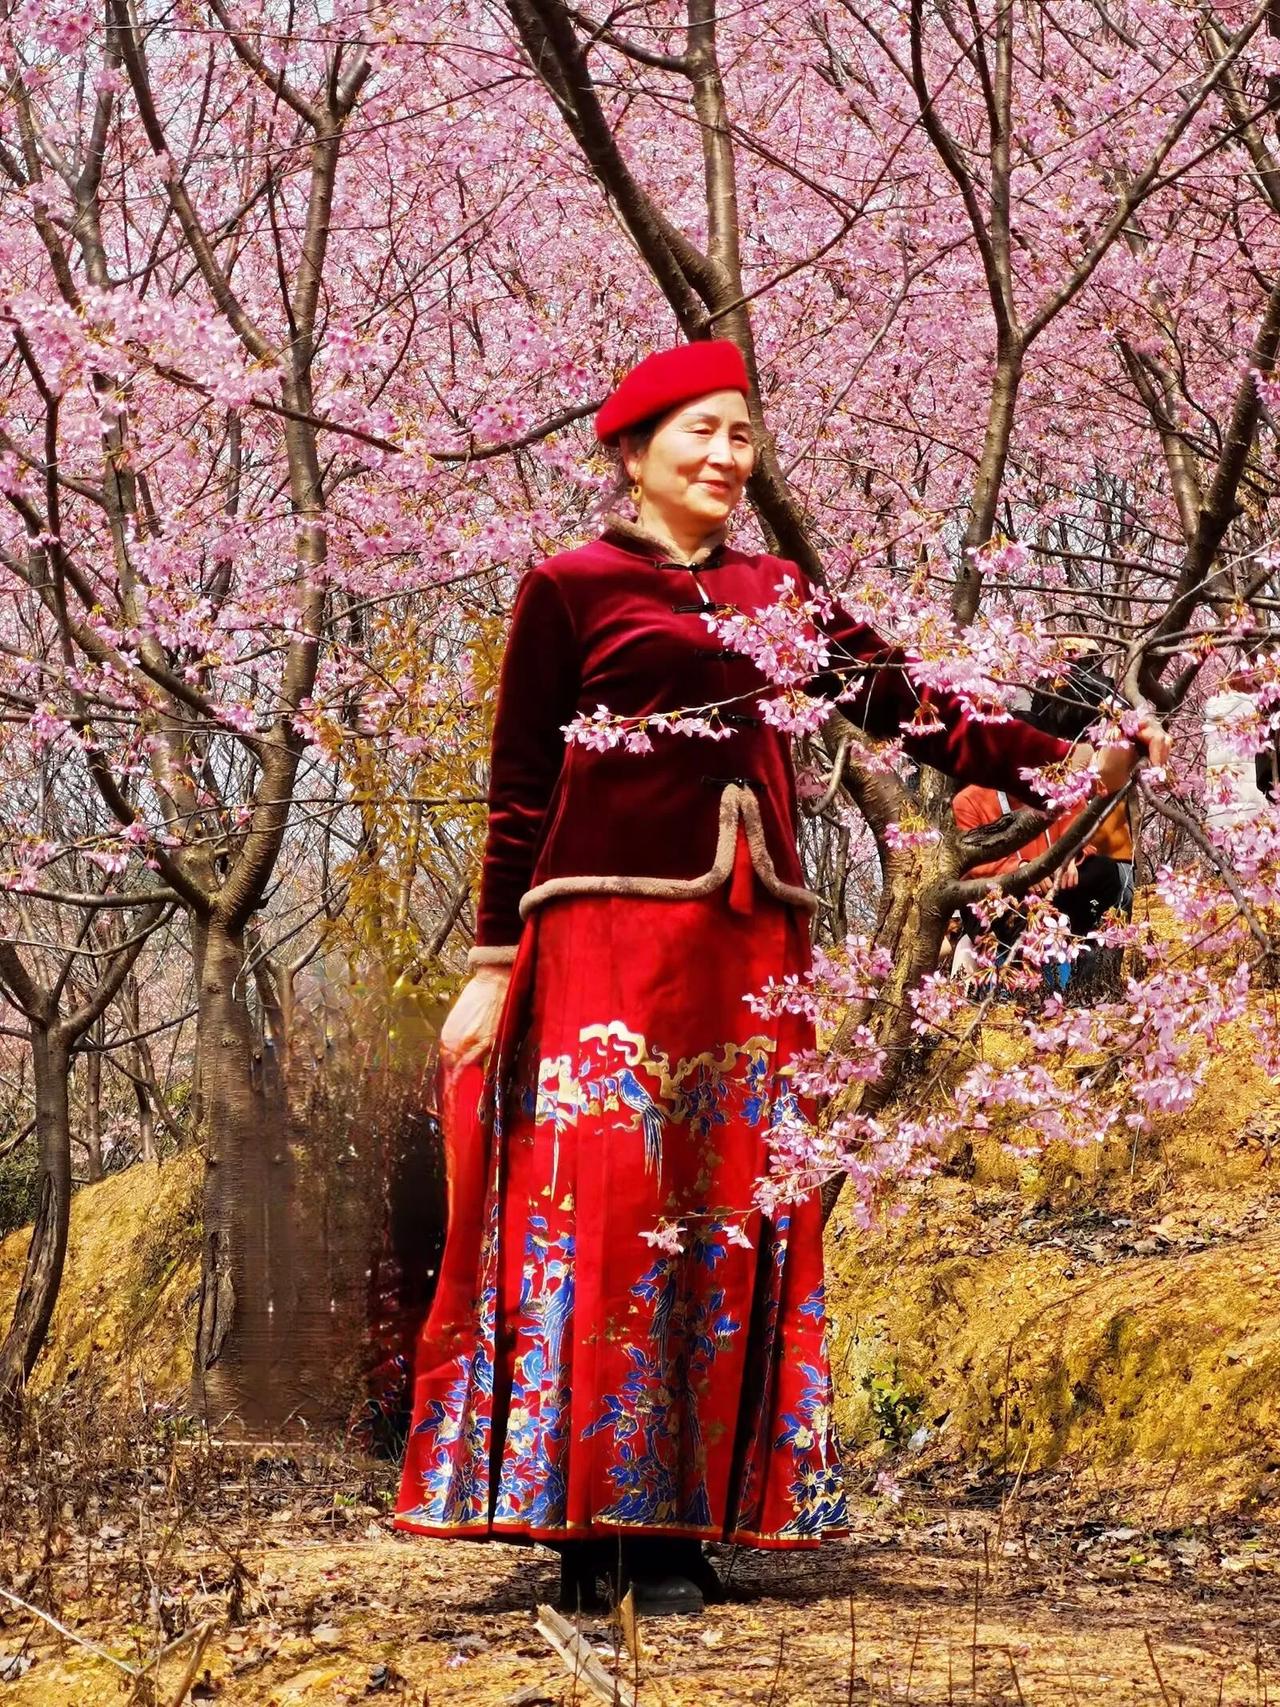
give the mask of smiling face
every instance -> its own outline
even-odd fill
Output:
[[[722,526],[740,499],[755,459],[754,439],[746,398],[736,390],[717,391],[682,405],[661,419],[644,448],[632,452],[622,446],[628,476],[640,486],[638,506],[642,523],[647,519],[659,522],[676,539],[709,534]]]

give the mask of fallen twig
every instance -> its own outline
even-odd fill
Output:
[[[535,1626],[560,1657],[574,1678],[587,1686],[597,1698],[613,1707],[636,1707],[636,1697],[629,1684],[611,1674],[598,1658],[590,1646],[562,1616],[546,1605],[538,1605]]]
[[[857,1623],[855,1602],[851,1592],[849,1598],[850,1648],[849,1673],[847,1697],[848,1707],[852,1707],[855,1689],[857,1652]]]
[[[216,1626],[212,1620],[207,1620],[197,1627],[195,1645],[179,1688],[171,1699],[170,1707],[181,1707],[194,1681],[206,1647]],[[168,1651],[177,1644],[170,1644]]]
[[[1016,1475],[1012,1492],[1002,1499],[995,1543],[998,1570],[1001,1560],[1006,1518],[1011,1507],[1015,1507],[1031,1451],[1032,1441],[1029,1435],[1020,1466]]]
[[[906,1690],[906,1700],[905,1707],[912,1707],[912,1687],[917,1656],[922,1630],[923,1616],[921,1613],[917,1620],[909,1662]]]
[[[202,1646],[207,1643],[208,1637],[206,1630],[211,1634],[215,1626],[214,1621],[208,1620],[184,1630],[153,1655],[141,1669],[138,1674],[141,1679],[161,1665],[187,1643],[194,1639],[200,1640]]]
[[[182,1633],[151,1658],[144,1667],[138,1668],[119,1658],[103,1647],[73,1630],[45,1610],[25,1600],[7,1588],[0,1586],[0,1597],[40,1620],[64,1637],[115,1667],[133,1681],[135,1688],[165,1659],[194,1637],[196,1645],[182,1688],[173,1700],[172,1707],[179,1707],[194,1680],[196,1669],[215,1627],[211,1620]]]
[[[1149,1632],[1144,1632],[1144,1641],[1165,1707],[1174,1707],[1172,1702],[1159,1667],[1151,1637]]]
[[[72,1630],[50,1614],[0,1586],[0,1596],[39,1619],[73,1642],[105,1660],[131,1678],[136,1678],[140,1675],[137,1669],[102,1647]]]
[[[785,1644],[785,1631],[780,1631],[779,1637],[777,1661],[766,1707],[772,1707],[776,1699],[778,1687],[781,1678]]]
[[[1019,1707],[1026,1707],[1025,1698],[1022,1691],[1013,1655],[1011,1649],[1006,1646],[1004,1650],[1009,1666],[1013,1684],[1018,1699]]]

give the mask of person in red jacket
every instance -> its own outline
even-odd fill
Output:
[[[754,465],[746,367],[734,344],[718,340],[656,353],[626,376],[596,417],[600,442],[620,447],[637,520],[610,520],[599,538],[530,569],[516,599],[498,695],[473,971],[441,1034],[442,1102],[450,1182],[450,1227],[437,1290],[416,1351],[413,1415],[395,1523],[431,1535],[546,1542],[561,1549],[563,1601],[586,1604],[605,1580],[650,1612],[695,1610],[719,1588],[701,1543],[810,1548],[846,1523],[824,1332],[820,1205],[814,1196],[765,1219],[752,1209],[753,1183],[767,1171],[769,1131],[796,1103],[785,1068],[814,1038],[805,1018],[753,1019],[745,995],[809,967],[809,916],[817,904],[799,865],[790,739],[757,713],[772,688],[753,662],[710,638],[707,613],[770,607],[784,579],[808,591],[796,564],[734,549],[724,531]],[[854,721],[957,777],[1027,790],[1019,769],[1064,760],[1068,745],[1019,723],[970,720],[952,696],[915,688],[900,654],[864,626],[839,618],[830,625],[831,673],[819,683]],[[600,707],[630,719],[716,704],[730,733],[721,741],[657,732],[646,754],[565,744],[565,726]],[[1104,784],[1118,786],[1137,754],[1103,754]]]

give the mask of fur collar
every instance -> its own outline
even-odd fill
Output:
[[[659,554],[662,563],[675,564],[679,561],[671,555],[670,547],[643,528],[636,522],[612,513],[604,518],[603,537],[628,549],[641,549],[645,555]],[[707,565],[725,546],[728,529],[721,528],[707,538],[694,554],[678,566],[694,568]]]

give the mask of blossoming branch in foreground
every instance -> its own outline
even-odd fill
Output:
[[[650,1247],[670,1256],[679,1256],[685,1253],[689,1238],[698,1239],[696,1228],[690,1228],[689,1222],[705,1221],[709,1224],[708,1237],[723,1238],[727,1245],[751,1250],[753,1246],[742,1220],[709,1214],[688,1216],[685,1221],[674,1223],[664,1219],[653,1229],[641,1232],[640,1236]]]
[[[830,643],[820,624],[830,619],[835,608],[824,590],[814,588],[804,597],[795,578],[787,575],[777,584],[773,603],[750,610],[735,608],[706,612],[701,619],[723,648],[753,662],[774,691],[754,698],[755,711],[770,726],[797,738],[817,733],[831,715],[831,700],[808,693],[805,688],[830,667]],[[960,629],[919,600],[894,612],[914,638],[904,648],[905,667],[916,686],[957,694],[969,715],[985,723],[1008,720],[1009,682],[1042,674],[1054,659],[1053,646],[1030,621],[998,611],[978,629]],[[721,740],[733,733],[719,720],[719,707],[709,706],[629,718],[602,704],[561,726],[567,742],[595,751],[651,752],[654,735],[670,733]],[[1055,808],[1060,798],[1076,804],[1089,796],[1089,780],[1074,772],[1068,785],[1053,779]],[[866,761],[872,768],[901,771],[905,766],[899,743],[891,743]],[[921,706],[911,726],[917,734],[939,731],[943,726]],[[850,616],[858,609],[857,591],[842,607]],[[885,614],[877,609],[866,615],[870,622]],[[903,847],[923,845],[919,839],[895,844]]]
[[[817,591],[808,599],[801,597],[795,577],[785,575],[775,588],[777,597],[774,603],[750,612],[739,610],[704,615],[703,621],[722,646],[749,658],[769,681],[784,689],[798,687],[825,671],[830,661],[829,645],[818,624],[832,615],[831,601]]]
[[[952,1144],[973,1133],[992,1133],[1014,1157],[1031,1161],[1051,1145],[1096,1146],[1116,1133],[1145,1131],[1155,1116],[1184,1112],[1203,1081],[1222,1029],[1247,1015],[1251,972],[1243,960],[1216,954],[1201,964],[1140,970],[1153,956],[1149,927],[1106,925],[1098,938],[1136,951],[1135,970],[1118,999],[1088,1008],[1068,1007],[1056,993],[1021,1021],[1023,1047],[1012,1062],[963,1061],[975,1014],[960,984],[938,971],[912,992],[913,1030],[940,1053],[931,1059],[937,1106],[908,1119],[896,1112],[864,1116],[857,1107],[857,1085],[878,1078],[883,1059],[870,1026],[849,1023],[851,1007],[874,999],[889,969],[888,957],[861,938],[850,938],[844,950],[817,954],[810,974],[775,982],[747,1000],[756,1014],[801,1013],[815,1022],[823,1043],[794,1061],[788,1078],[793,1092],[780,1098],[769,1130],[769,1173],[757,1184],[756,1207],[768,1215],[842,1173],[849,1183],[854,1222],[863,1227],[902,1212],[910,1191],[931,1174]],[[1074,957],[1080,949],[1050,898],[1035,904],[1023,940],[1030,963],[1052,965]],[[1280,1076],[1280,1019],[1249,1013],[1263,1068]],[[1178,891],[1178,912],[1191,916],[1204,880]]]
[[[605,705],[598,705],[594,713],[580,715],[569,723],[561,726],[567,744],[581,746],[591,751],[602,752],[619,749],[636,754],[652,752],[651,732],[703,737],[713,740],[725,740],[733,734],[732,729],[711,717],[682,713],[662,713],[640,718],[629,718],[613,713]]]

